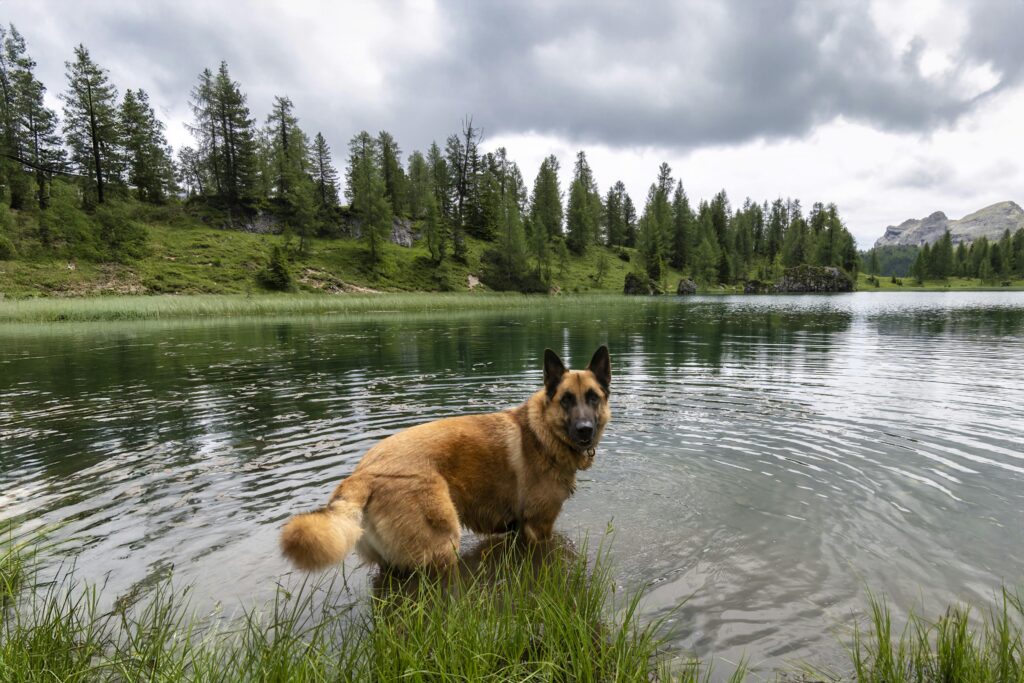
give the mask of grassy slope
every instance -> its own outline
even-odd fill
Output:
[[[0,291],[9,297],[182,293],[245,294],[259,292],[254,273],[265,263],[270,246],[283,240],[280,236],[259,235],[213,229],[194,222],[176,221],[176,226],[149,221],[149,252],[146,257],[128,265],[77,262],[73,271],[66,260],[0,261]],[[294,269],[302,291],[357,291],[362,288],[384,291],[467,291],[467,275],[479,273],[480,254],[489,244],[470,238],[468,264],[447,261],[442,275],[430,264],[425,244],[418,243],[410,249],[388,244],[386,270],[377,273],[366,266],[365,245],[350,239],[314,239],[308,254],[295,258]],[[614,251],[594,246],[583,257],[571,256],[563,272],[555,266],[554,284],[563,292],[621,291],[626,274],[634,264],[622,261]],[[607,253],[608,272],[600,284],[594,280],[600,251]],[[681,275],[671,271],[665,282],[673,287]],[[635,250],[628,250],[635,261]]]
[[[954,277],[944,281],[938,280],[927,280],[919,286],[912,277],[896,278],[902,281],[902,285],[892,283],[891,278],[887,277],[879,277],[879,287],[869,283],[867,274],[860,273],[858,277],[857,289],[861,291],[969,291],[973,290],[1014,291],[1024,290],[1024,280],[1013,280],[1009,286],[1003,286],[1001,281],[995,284],[985,283],[978,279]]]

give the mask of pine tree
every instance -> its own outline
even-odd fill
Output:
[[[95,201],[102,204],[107,198],[109,187],[120,183],[123,166],[123,148],[118,119],[117,90],[108,80],[107,72],[93,61],[85,45],[80,45],[74,50],[75,60],[66,63],[68,83],[68,90],[60,96],[64,103],[64,131],[67,144],[71,151],[71,160],[81,174],[88,179],[87,191],[95,194]]]
[[[134,91],[130,89],[125,92],[120,111],[120,123],[123,136],[127,169],[127,183],[135,188],[138,198],[142,201],[157,203],[164,202],[174,189],[174,172],[170,149],[164,134],[164,125],[156,117],[145,90]]]
[[[728,199],[724,189],[715,195],[710,204],[710,216],[719,253],[719,259],[718,278],[720,282],[729,282],[732,278],[732,265],[730,259],[730,247],[728,236],[729,215],[730,211]]]
[[[606,244],[610,246],[620,246],[625,244],[626,238],[626,224],[624,210],[624,206],[626,191],[622,181],[617,181],[608,191],[604,204],[605,208]]]
[[[210,199],[230,212],[248,209],[254,201],[258,179],[257,138],[255,123],[246,104],[246,99],[239,84],[231,79],[226,62],[222,62],[216,74],[207,69],[200,74],[197,86],[193,89],[191,106],[196,120],[189,128],[198,141],[197,152],[200,162],[199,170],[207,177],[203,184]]]
[[[378,144],[379,164],[386,190],[386,196],[395,215],[405,215],[405,176],[401,161],[401,150],[393,136],[388,131],[381,131],[378,135]]]
[[[0,120],[4,126],[0,139],[5,156],[0,161],[0,172],[4,182],[10,189],[10,201],[12,208],[22,208],[29,196],[28,177],[34,176],[36,183],[35,197],[40,208],[47,208],[49,199],[49,184],[54,173],[59,171],[64,161],[64,152],[56,113],[44,104],[45,87],[34,75],[35,63],[27,54],[24,41],[12,24],[6,33],[0,26],[0,83],[3,111]]]
[[[589,245],[597,242],[600,218],[602,210],[601,201],[593,175],[584,152],[580,151],[577,155],[577,159],[574,170],[574,178],[570,187],[569,199],[566,212],[566,223],[567,229],[566,242],[569,249],[576,254],[583,254]]]
[[[623,217],[625,228],[625,236],[624,245],[630,247],[636,246],[637,240],[637,215],[634,203],[629,195],[625,193],[623,201]]]
[[[18,210],[25,207],[30,191],[29,177],[24,171],[28,145],[21,126],[20,97],[22,74],[26,71],[30,72],[34,64],[27,56],[25,41],[11,24],[7,30],[0,26],[0,185],[6,190],[11,207]]]
[[[559,163],[555,155],[550,155],[542,161],[534,183],[530,204],[530,223],[534,232],[539,232],[540,243],[547,245],[548,239],[562,236],[562,224],[563,216],[562,197],[558,179]]]
[[[385,245],[389,238],[393,213],[386,197],[386,188],[380,166],[380,154],[378,148],[378,141],[366,131],[362,131],[351,139],[349,146],[349,165],[346,178],[350,207],[359,219],[362,238],[366,241],[369,252],[369,259],[371,266],[378,268],[383,265]]]
[[[693,217],[688,198],[682,186],[682,181],[678,181],[673,195],[672,212],[672,237],[669,264],[677,270],[681,270],[687,266],[690,247]]]
[[[405,204],[409,217],[415,220],[423,218],[426,213],[428,200],[432,194],[431,175],[425,158],[419,151],[415,151],[408,157],[408,165]]]
[[[322,133],[318,132],[314,139],[312,151],[312,176],[315,188],[317,210],[321,212],[335,208],[339,205],[339,176],[333,164],[330,148]]]

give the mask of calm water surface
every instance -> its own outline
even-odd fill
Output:
[[[823,297],[725,297],[631,302],[609,308],[559,308],[539,303],[534,312],[258,321],[0,327],[0,518],[19,518],[25,526],[65,522],[58,534],[75,548],[80,575],[107,582],[111,596],[135,596],[172,570],[178,581],[194,581],[197,607],[248,605],[268,594],[288,569],[276,550],[277,529],[289,514],[321,503],[372,442],[401,428],[438,417],[505,408],[523,401],[539,384],[541,350],[550,345],[579,367],[600,343],[610,344],[614,370],[613,418],[593,468],[584,474],[557,527],[567,538],[600,537],[610,521],[616,531],[612,555],[620,585],[646,589],[645,614],[654,617],[676,607],[676,643],[688,651],[734,659],[744,654],[767,668],[798,660],[840,661],[843,629],[864,605],[864,587],[887,594],[899,608],[920,604],[934,611],[952,599],[987,600],[1001,584],[1024,585],[1024,293],[862,294]],[[367,570],[347,562],[353,600],[366,590]]]

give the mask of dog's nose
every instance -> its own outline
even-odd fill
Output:
[[[576,426],[577,437],[582,441],[588,441],[592,438],[594,430],[592,423],[582,423]]]

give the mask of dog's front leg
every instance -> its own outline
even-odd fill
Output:
[[[553,532],[555,517],[529,519],[524,522],[523,531],[527,539],[531,543],[542,543],[551,539]]]

